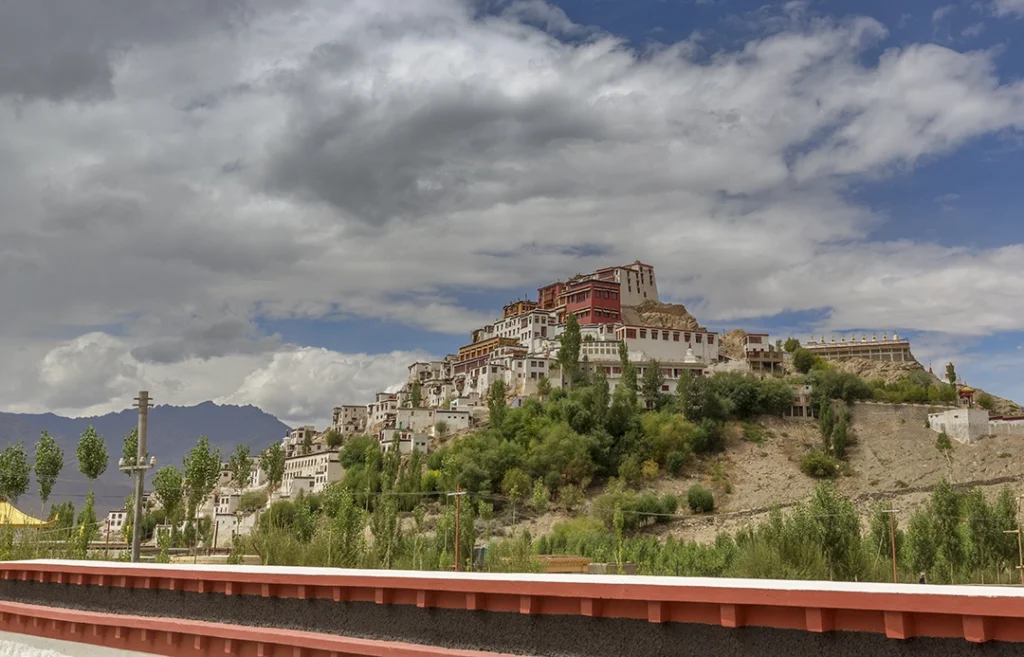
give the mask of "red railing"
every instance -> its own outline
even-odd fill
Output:
[[[231,595],[374,602],[379,605],[404,605],[525,614],[551,614],[648,620],[654,623],[701,623],[733,628],[753,626],[814,632],[845,631],[880,633],[895,640],[918,636],[956,638],[979,643],[990,641],[1024,642],[1024,590],[1012,588],[621,576],[410,572],[248,566],[138,565],[102,562],[32,561],[0,563],[0,579],[49,583],[216,593]],[[3,612],[21,617],[34,617],[71,623],[68,611],[26,605],[23,613],[4,603]],[[131,619],[132,623],[168,623],[170,628],[186,621],[102,615],[116,631],[117,619]],[[122,628],[143,630],[143,626],[121,624]],[[153,625],[147,631],[162,632]]]

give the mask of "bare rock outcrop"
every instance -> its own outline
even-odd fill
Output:
[[[719,338],[719,351],[720,355],[736,360],[741,360],[745,358],[745,341],[748,333],[741,329],[733,329]]]
[[[671,304],[648,300],[636,307],[622,306],[622,313],[623,324],[628,324],[693,331],[702,330],[696,319],[690,314],[682,304]]]

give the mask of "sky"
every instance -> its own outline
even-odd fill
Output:
[[[56,0],[0,3],[0,410],[83,416],[127,408],[138,389],[148,389],[157,404],[252,403],[290,423],[326,423],[333,405],[362,402],[404,380],[409,362],[453,352],[508,302],[578,272],[641,260],[655,266],[663,300],[681,302],[712,329],[767,330],[779,338],[846,331],[897,331],[911,338],[915,356],[938,371],[951,359],[966,382],[1024,402],[1024,63],[1024,0],[973,0],[969,2],[794,1],[780,4],[734,0],[221,0]]]

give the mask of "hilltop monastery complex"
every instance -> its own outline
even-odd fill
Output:
[[[431,439],[444,439],[469,430],[487,418],[487,394],[494,382],[503,381],[509,405],[518,406],[528,397],[538,394],[538,384],[545,378],[553,389],[564,385],[558,362],[559,340],[570,312],[578,319],[581,329],[580,365],[585,372],[602,368],[613,391],[622,377],[619,348],[624,343],[640,377],[655,360],[663,379],[663,392],[675,391],[677,380],[687,372],[700,376],[719,371],[770,373],[782,370],[786,355],[778,342],[772,345],[767,334],[731,333],[726,347],[717,332],[701,329],[688,313],[683,317],[660,303],[654,268],[637,260],[631,264],[601,269],[540,287],[536,299],[509,302],[495,322],[471,330],[469,342],[441,360],[409,364],[407,380],[395,392],[379,392],[368,405],[345,405],[334,408],[331,426],[321,433],[312,426],[295,427],[282,440],[285,462],[283,480],[270,499],[290,498],[303,492],[317,493],[343,476],[337,437],[374,436],[385,451],[396,448],[403,454],[430,451]],[[896,334],[810,339],[802,347],[827,360],[854,358],[893,362],[914,362],[909,341]],[[928,418],[933,428],[963,442],[972,442],[985,433],[1024,432],[1024,418],[998,418],[990,426],[988,412],[974,409],[973,391],[965,386],[960,389],[960,406]],[[238,514],[242,491],[231,487],[231,472],[224,463],[220,481],[202,510],[213,519],[215,542],[223,547],[234,533],[248,533],[255,519]],[[790,417],[813,417],[809,386],[795,385]],[[268,481],[257,458],[246,490],[264,487]],[[125,511],[112,512],[107,531],[117,530],[126,520]]]

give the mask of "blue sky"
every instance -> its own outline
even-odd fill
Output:
[[[1024,0],[952,2],[748,2],[737,0],[379,0],[272,2],[251,0],[243,23],[223,5],[181,0],[170,13],[154,0],[140,1],[127,13],[107,0],[62,4],[16,3],[0,6],[0,24],[69,26],[59,44],[27,28],[0,40],[0,195],[6,200],[0,227],[0,356],[9,372],[0,385],[0,409],[84,415],[125,408],[142,387],[167,403],[253,403],[289,422],[323,422],[338,403],[362,403],[403,379],[409,361],[453,352],[508,302],[560,277],[639,259],[656,266],[662,300],[683,302],[706,327],[769,331],[778,338],[845,331],[900,331],[924,365],[953,361],[968,382],[1024,402],[1024,270]],[[45,65],[57,56],[84,66],[66,74]]]

